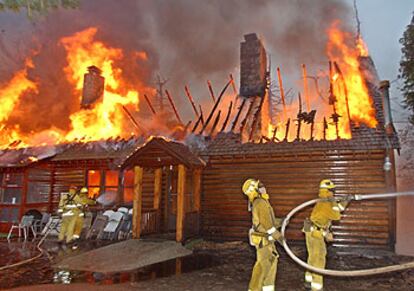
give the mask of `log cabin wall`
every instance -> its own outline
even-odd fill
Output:
[[[332,179],[337,186],[337,194],[377,193],[386,191],[385,173],[383,167],[385,150],[357,151],[333,150],[323,151],[288,153],[275,155],[257,156],[240,155],[226,156],[221,155],[211,156],[208,165],[203,171],[202,206],[202,233],[205,238],[216,240],[247,240],[247,234],[251,224],[251,214],[247,209],[247,200],[241,191],[241,186],[245,179],[251,177],[260,179],[265,185],[270,196],[271,203],[274,208],[276,216],[283,217],[292,209],[303,202],[317,197],[319,181],[324,178]],[[333,245],[340,247],[361,247],[370,248],[393,249],[395,237],[395,208],[393,200],[352,202],[345,212],[340,223],[334,223],[333,228],[335,240]],[[288,239],[303,240],[304,236],[301,230],[304,218],[309,215],[311,208],[296,215],[289,224]]]
[[[106,159],[98,160],[75,160],[54,162],[48,161],[39,162],[26,167],[4,168],[0,168],[0,180],[2,184],[0,187],[0,232],[7,232],[12,222],[18,221],[28,210],[35,209],[41,212],[49,212],[54,213],[57,209],[61,193],[68,191],[70,185],[83,186],[88,185],[88,170],[94,170],[104,174],[107,171],[115,171],[110,169],[112,160]],[[106,182],[101,177],[98,187],[100,191],[103,191]],[[113,189],[122,189],[121,184]],[[9,174],[10,178],[4,177]],[[14,204],[12,198],[15,197]],[[146,178],[151,180],[151,177]]]

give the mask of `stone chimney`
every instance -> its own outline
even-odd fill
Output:
[[[84,108],[89,108],[97,101],[103,97],[105,79],[101,75],[101,71],[98,67],[94,66],[88,66],[88,73],[84,74],[84,79],[82,96],[81,107]]]
[[[244,97],[253,97],[257,96],[262,97],[265,95],[266,82],[267,60],[266,51],[261,40],[257,36],[255,33],[251,33],[244,36],[245,41],[241,43],[240,52],[240,95]]]

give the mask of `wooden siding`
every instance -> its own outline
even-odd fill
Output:
[[[202,213],[202,233],[207,239],[224,240],[246,240],[248,231],[251,226],[251,215],[247,210],[247,200],[241,191],[241,186],[244,180],[251,177],[260,179],[265,185],[271,198],[271,203],[274,207],[276,216],[283,217],[293,208],[303,202],[317,197],[319,180],[326,178],[332,179],[337,186],[337,194],[365,194],[382,192],[386,191],[385,173],[383,169],[384,157],[384,151],[359,152],[341,151],[297,153],[293,155],[265,156],[235,156],[231,157],[217,156],[211,156],[208,165],[203,172]],[[394,202],[390,200],[376,201],[370,201],[352,202],[345,212],[340,223],[334,223],[333,228],[335,238],[334,245],[350,247],[371,247],[392,249],[394,244]],[[303,240],[304,236],[301,231],[303,220],[310,213],[311,207],[300,213],[291,220],[287,234],[288,239]]]

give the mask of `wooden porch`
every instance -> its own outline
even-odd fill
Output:
[[[166,140],[162,138],[152,138],[143,146],[139,148],[125,160],[122,166],[122,170],[133,169],[134,173],[133,206],[133,238],[139,238],[143,235],[175,232],[175,240],[179,242],[188,237],[197,235],[199,231],[201,180],[202,169],[206,163],[194,154],[183,144]],[[143,209],[143,203],[144,199],[143,194],[144,179],[147,172],[153,175],[152,200],[151,208]]]

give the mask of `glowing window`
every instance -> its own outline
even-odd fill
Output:
[[[134,170],[124,171],[124,185],[123,198],[124,202],[128,203],[133,201],[133,197],[134,189],[133,191],[134,181]]]
[[[118,185],[118,171],[106,171],[105,174],[105,186],[108,187],[117,187]]]
[[[98,170],[89,170],[88,173],[88,186],[100,186],[101,176],[101,172]]]
[[[132,170],[128,170],[130,171],[125,171],[124,174],[124,186],[127,187],[133,187],[134,185],[134,171]]]
[[[133,188],[124,188],[123,199],[125,203],[132,202],[133,200]]]

